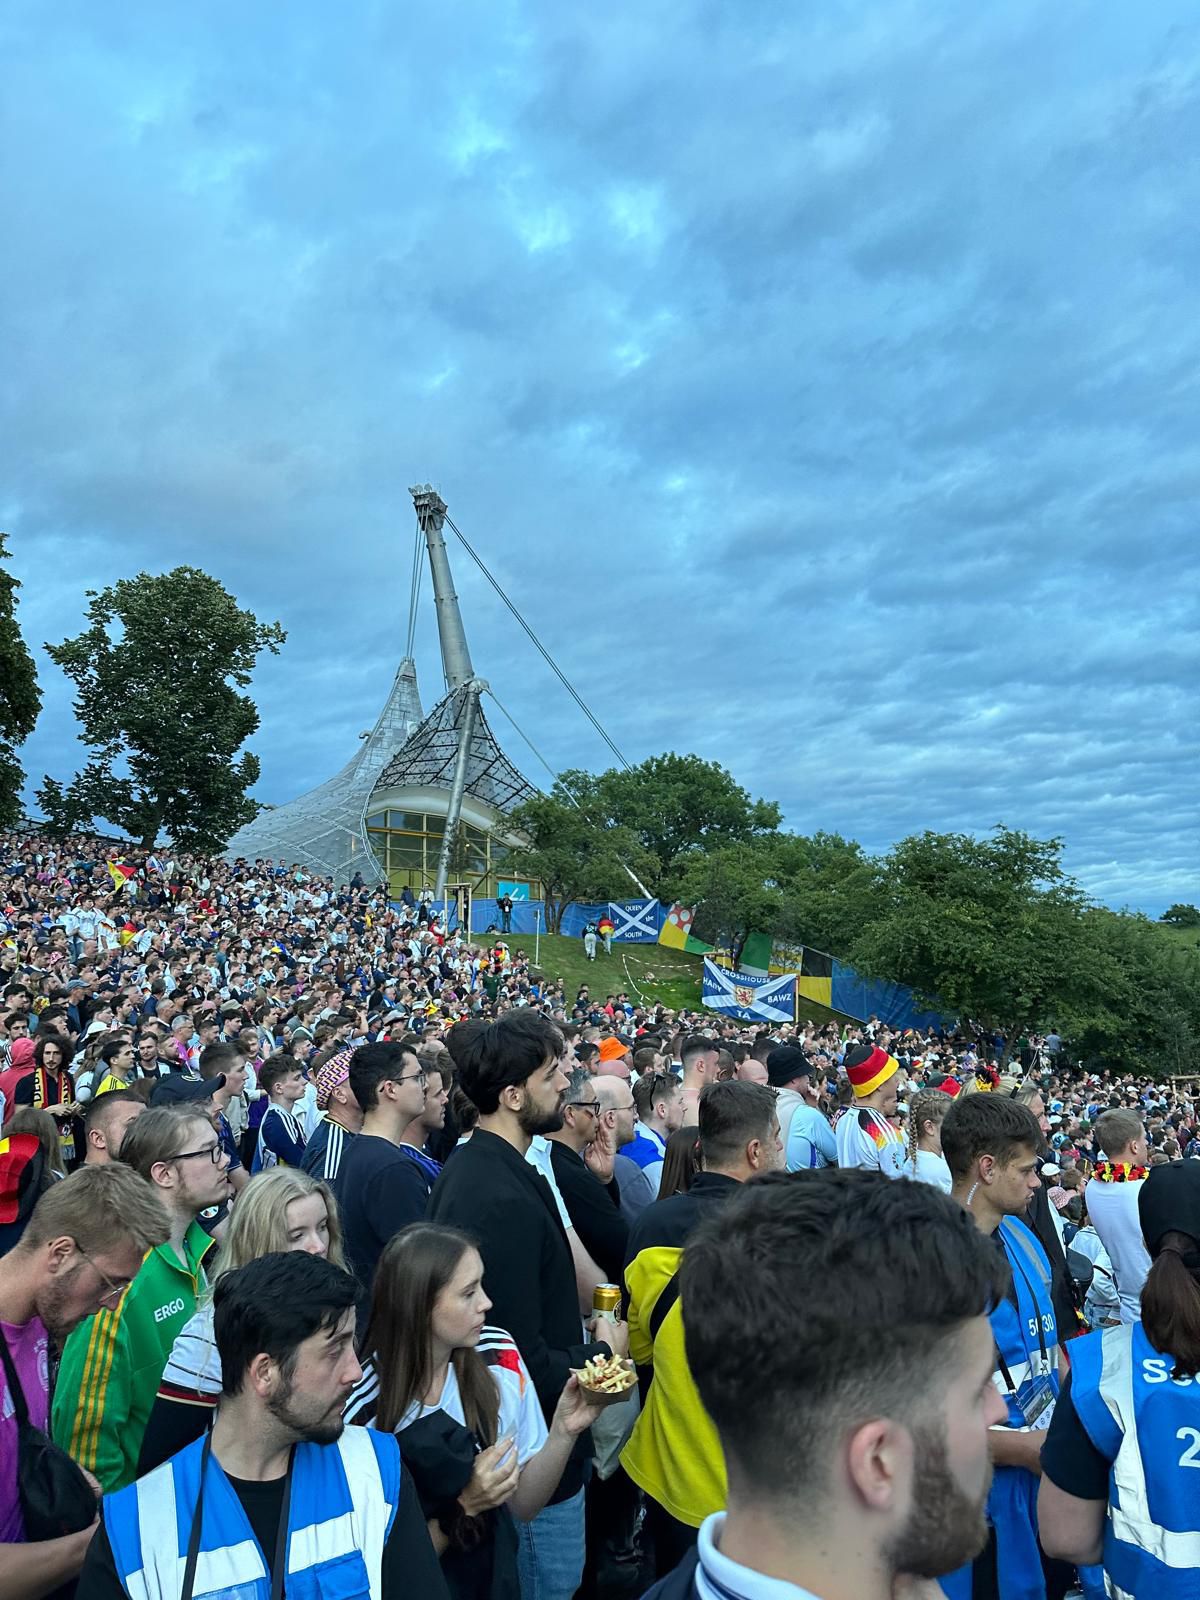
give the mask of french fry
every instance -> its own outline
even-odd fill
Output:
[[[632,1388],[636,1382],[636,1374],[631,1365],[601,1354],[587,1360],[582,1369],[578,1369],[578,1378],[584,1388],[601,1394],[620,1394]]]

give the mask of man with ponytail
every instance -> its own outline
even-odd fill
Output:
[[[1043,1545],[1051,1554],[1079,1563],[1102,1561],[1109,1596],[1181,1600],[1196,1595],[1200,1553],[1200,1496],[1191,1472],[1200,1467],[1200,1162],[1181,1161],[1153,1167],[1137,1190],[1140,1224],[1151,1265],[1141,1292],[1141,1321],[1101,1329],[1072,1343],[1072,1373],[1063,1388],[1046,1440],[1038,1511]]]

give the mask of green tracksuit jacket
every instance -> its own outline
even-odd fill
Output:
[[[203,1282],[202,1262],[214,1241],[193,1221],[183,1241],[189,1266],[186,1270],[168,1244],[149,1250],[137,1275],[112,1309],[104,1308],[84,1321],[67,1338],[55,1391],[52,1412],[52,1434],[55,1441],[96,1477],[108,1494],[133,1481],[144,1434],[164,1367],[176,1336],[193,1314]]]

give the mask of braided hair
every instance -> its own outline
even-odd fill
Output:
[[[910,1103],[907,1136],[906,1166],[916,1173],[918,1146],[924,1122],[931,1121],[939,1126],[953,1102],[949,1096],[939,1089],[926,1089],[919,1092]]]

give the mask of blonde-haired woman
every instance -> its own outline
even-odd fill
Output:
[[[264,1255],[298,1250],[326,1257],[339,1268],[345,1265],[340,1224],[335,1198],[327,1185],[296,1168],[279,1167],[252,1177],[236,1200],[212,1282]],[[205,1432],[222,1389],[221,1363],[214,1339],[212,1292],[208,1292],[176,1339],[161,1379],[144,1438],[138,1468],[139,1478]]]

